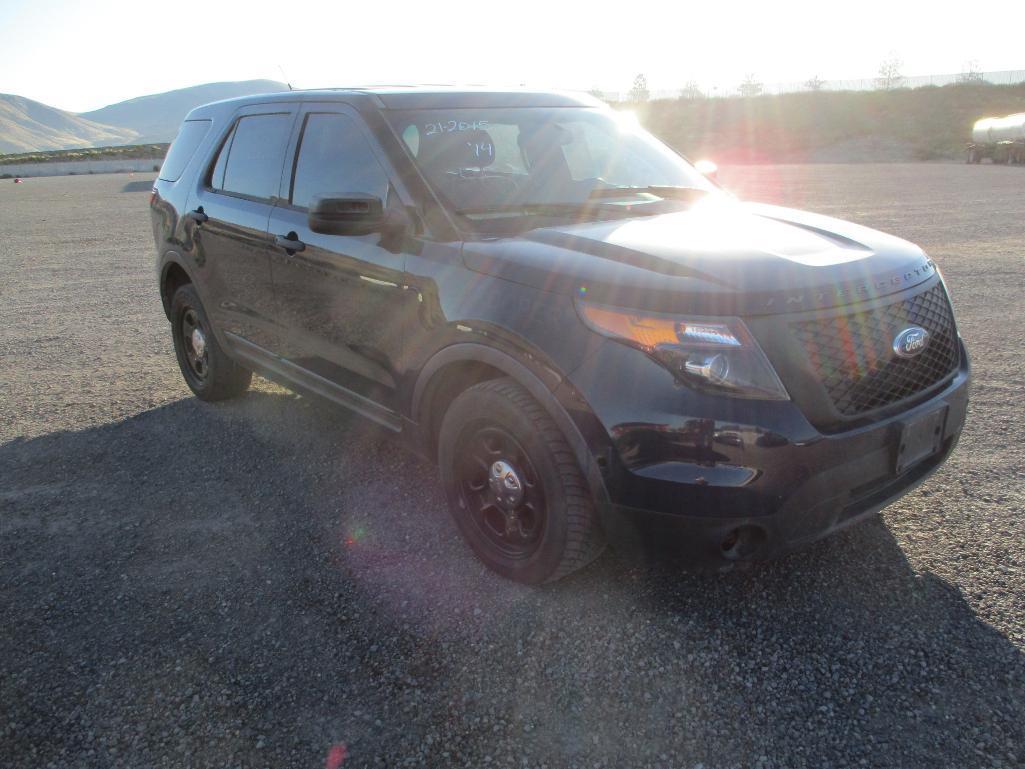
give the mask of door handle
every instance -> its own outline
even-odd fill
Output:
[[[185,214],[185,218],[194,222],[197,224],[201,224],[207,222],[209,218],[207,214],[204,212],[202,206]]]
[[[275,235],[275,245],[283,249],[290,255],[305,250],[305,244],[298,237],[297,233],[293,231],[285,235]]]

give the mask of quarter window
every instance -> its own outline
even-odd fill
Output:
[[[260,199],[270,199],[276,197],[278,192],[282,167],[293,116],[285,113],[248,116],[240,118],[232,132],[224,143],[212,173],[211,184],[213,189]]]
[[[291,201],[295,207],[306,208],[315,196],[339,195],[356,192],[372,194],[386,200],[389,184],[387,174],[377,160],[358,126],[348,116],[332,113],[313,113],[307,117],[295,170]]]
[[[173,182],[178,180],[195,153],[200,143],[207,133],[211,124],[211,120],[192,120],[183,123],[166,156],[159,174],[161,180]]]

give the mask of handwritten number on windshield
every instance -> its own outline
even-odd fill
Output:
[[[427,136],[443,133],[468,131],[477,130],[486,130],[488,124],[488,120],[461,121],[455,120],[442,121],[424,124],[424,131]]]

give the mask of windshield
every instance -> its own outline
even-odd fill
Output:
[[[390,121],[425,178],[446,207],[476,224],[529,216],[572,216],[592,219],[657,212],[686,205],[685,201],[715,188],[685,160],[642,129],[631,115],[598,108],[530,108],[414,110],[389,114]]]

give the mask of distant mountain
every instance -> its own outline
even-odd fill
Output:
[[[209,102],[242,96],[287,90],[286,84],[270,80],[251,80],[247,81],[213,83],[135,98],[77,115],[20,96],[0,94],[0,154],[135,144],[166,143],[173,139],[183,118],[195,107]]]
[[[139,97],[107,106],[90,112],[81,113],[80,117],[93,121],[135,131],[139,143],[171,142],[176,134],[181,122],[190,110],[204,103],[242,96],[288,90],[285,83],[269,80],[250,80],[246,81],[212,83]]]
[[[77,115],[16,95],[0,94],[0,154],[59,149],[79,148],[130,144],[137,141],[137,133],[132,129],[103,125]]]

